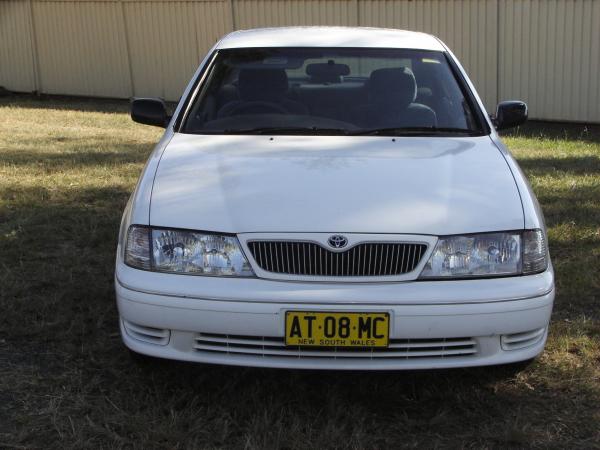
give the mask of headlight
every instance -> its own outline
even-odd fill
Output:
[[[504,276],[539,273],[547,269],[548,261],[547,252],[544,235],[541,230],[529,230],[522,232],[487,233],[472,235],[440,237],[433,252],[421,273],[420,278],[450,278]]]
[[[128,231],[124,255],[125,263],[132,267],[160,272],[179,273],[195,275],[230,276],[246,277],[255,276],[243,252],[236,237],[232,236],[181,230],[143,227],[144,226],[131,226]]]

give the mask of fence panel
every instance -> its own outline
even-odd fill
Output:
[[[28,92],[36,90],[36,85],[34,63],[34,49],[32,41],[31,6],[28,1],[16,0],[0,1],[0,85],[13,90]]]
[[[220,37],[232,30],[266,26],[313,25],[377,26],[422,31],[437,35],[453,49],[467,70],[489,111],[500,100],[518,98],[528,102],[531,117],[540,119],[600,122],[600,0],[0,0],[0,85],[16,91],[126,98],[132,96],[159,96],[176,101],[204,54]]]
[[[531,117],[560,120],[600,122],[600,0],[503,0],[500,5],[500,37],[502,44],[499,56],[499,100],[520,99],[527,101]]]
[[[33,1],[32,8],[38,66],[39,91],[52,94],[64,94],[113,97],[129,97],[131,90],[124,26],[119,3],[102,1]]]
[[[357,13],[357,0],[234,0],[235,24],[237,29],[273,26],[314,25],[356,26],[358,22]]]
[[[133,96],[159,96],[169,100],[177,100],[205,54],[217,41],[222,36],[232,30],[230,2],[221,0],[192,2],[186,1],[127,1],[123,2],[133,84]]]

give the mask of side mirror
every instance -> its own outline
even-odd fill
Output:
[[[498,104],[495,118],[493,121],[497,130],[500,130],[518,126],[526,122],[528,115],[527,105],[523,102],[519,101],[505,101]]]
[[[131,102],[131,117],[133,121],[143,124],[157,126],[165,128],[168,124],[170,120],[170,116],[167,114],[166,105],[162,99],[154,98],[134,98]]]

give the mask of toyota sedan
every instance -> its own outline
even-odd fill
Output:
[[[554,280],[542,213],[528,182],[496,131],[523,123],[527,117],[527,105],[518,101],[501,102],[490,118],[464,69],[446,45],[431,35],[393,29],[325,28],[280,28],[240,31],[224,36],[205,57],[171,116],[161,99],[133,99],[132,118],[138,122],[167,128],[152,154],[124,211],[118,245],[115,283],[122,339],[132,352],[156,357],[208,363],[279,368],[372,370],[449,368],[514,363],[534,359],[544,349],[554,297]]]

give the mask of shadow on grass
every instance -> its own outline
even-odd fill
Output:
[[[110,339],[105,335],[96,339],[86,338],[73,353],[51,352],[52,362],[44,365],[45,355],[23,371],[34,379],[52,376],[54,381],[36,386],[34,392],[47,388],[46,396],[60,400],[32,418],[21,442],[38,442],[33,433],[53,437],[49,442],[68,443],[76,447],[92,440],[110,446],[137,446],[145,448],[176,447],[183,444],[193,447],[297,448],[376,448],[402,445],[412,447],[474,447],[582,446],[597,433],[595,419],[588,413],[595,409],[600,397],[588,380],[589,372],[576,367],[536,366],[527,374],[512,377],[501,368],[402,373],[326,372],[252,369],[160,361],[140,366],[130,362],[117,337]],[[581,380],[563,385],[560,396],[554,389],[559,380]]]
[[[11,106],[15,107],[45,109],[72,111],[87,112],[114,113],[130,113],[130,99],[122,99],[100,98],[43,94],[39,95],[14,93],[0,98],[0,106]],[[176,106],[177,102],[166,102],[168,110],[172,113]]]
[[[312,372],[208,366],[162,361],[137,366],[128,357],[118,334],[118,319],[113,290],[114,257],[120,217],[130,190],[119,186],[31,188],[15,185],[0,193],[8,202],[0,211],[0,409],[0,447],[83,448],[185,448],[204,447],[289,448],[482,447],[592,447],[598,443],[597,408],[600,396],[592,374],[576,353],[569,365],[547,360],[515,378],[505,369],[494,368],[414,373]],[[591,287],[597,273],[581,270],[582,261],[593,263],[595,239],[578,237],[550,243],[553,251],[560,256],[558,313],[567,316],[590,313],[596,304]],[[7,162],[23,168],[43,164],[60,169],[74,165],[82,168],[143,162],[149,146],[129,144],[120,151],[45,154],[34,148],[10,153]],[[592,189],[576,191],[567,188],[538,193],[551,226],[574,220],[588,227],[598,223],[598,209]],[[556,173],[550,159],[529,159],[524,168],[539,175]],[[597,161],[571,159],[566,162],[570,172],[597,174]],[[583,208],[573,201],[575,194],[587,202]]]
[[[503,137],[543,138],[544,139],[555,139],[577,141],[585,141],[593,143],[600,143],[600,124],[567,123],[563,123],[540,121],[531,120],[519,127],[500,132]]]
[[[65,150],[60,152],[48,152],[36,147],[31,147],[18,150],[6,150],[1,153],[3,162],[7,165],[12,165],[26,168],[43,167],[49,169],[63,170],[69,168],[99,167],[109,165],[140,164],[144,163],[152,151],[154,144],[124,143],[120,145],[115,145],[114,140],[109,137],[101,137],[95,136],[93,140],[64,138],[62,140],[65,144]],[[109,150],[98,150],[97,148],[109,148]],[[115,150],[110,150],[111,145]]]
[[[549,247],[555,269],[557,294],[553,318],[573,318],[583,316],[600,317],[600,305],[597,301],[600,285],[600,275],[593,267],[600,267],[600,241],[597,229],[600,223],[600,186],[596,181],[600,175],[600,155],[590,156],[586,155],[578,157],[547,157],[519,158],[519,164],[531,181],[542,208],[549,231]]]
[[[519,158],[518,162],[521,168],[525,171],[527,175],[534,175],[538,176],[551,175],[553,176],[566,174],[579,175],[596,175],[600,174],[600,156],[583,156],[579,157],[541,158],[537,157],[531,158],[525,157]]]
[[[571,188],[567,187],[559,189],[555,188],[549,193],[542,193],[537,196],[542,205],[547,225],[550,227],[564,223],[575,223],[580,226],[588,226],[592,227],[597,226],[600,221],[600,202],[595,201],[599,198],[600,192],[600,187],[575,187]]]
[[[115,251],[121,214],[129,196],[128,190],[113,186],[106,187],[63,189],[55,193],[44,188],[16,189],[3,193],[9,205],[0,209],[0,295],[0,338],[10,342],[34,337],[34,340],[60,340],[89,320],[99,320],[107,314],[114,314],[112,283]],[[90,312],[96,310],[86,319],[76,312]]]
[[[129,100],[121,99],[109,99],[68,96],[50,95],[44,94],[40,95],[26,94],[12,94],[0,98],[0,106],[10,106],[24,108],[45,109],[86,112],[102,112],[106,113],[125,112],[129,112]]]
[[[538,365],[524,375],[512,377],[510,370],[495,368],[409,373],[326,372],[253,369],[199,365],[157,360],[149,364],[135,365],[128,357],[118,334],[118,319],[112,285],[114,257],[120,214],[129,193],[120,187],[63,190],[59,195],[21,189],[17,207],[9,211],[0,237],[0,267],[10,269],[0,275],[3,289],[0,293],[0,360],[3,364],[0,392],[10,392],[10,402],[0,406],[0,418],[5,424],[0,431],[0,442],[9,446],[86,447],[90,446],[147,448],[176,447],[317,448],[414,446],[462,447],[585,446],[596,431],[593,411],[600,397],[582,368]],[[14,408],[15,404],[27,404],[28,410]],[[557,396],[555,385],[564,391]]]

